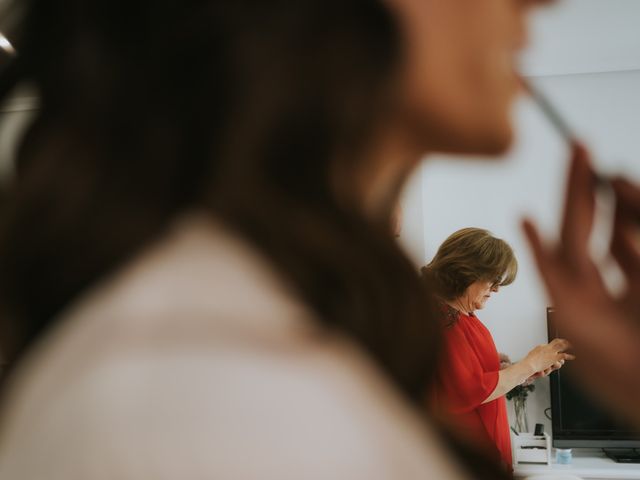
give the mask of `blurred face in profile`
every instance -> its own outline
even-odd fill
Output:
[[[515,58],[526,42],[525,16],[533,5],[547,2],[532,0],[386,0],[398,21],[405,45],[405,54],[401,79],[401,115],[416,142],[427,150],[440,152],[494,154],[503,152],[510,144],[512,137],[510,110],[519,88],[518,79],[515,73]]]

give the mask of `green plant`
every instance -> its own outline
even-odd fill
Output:
[[[517,398],[524,400],[526,399],[529,393],[535,391],[535,386],[533,382],[528,384],[522,384],[515,387],[506,394],[507,400],[511,400]]]

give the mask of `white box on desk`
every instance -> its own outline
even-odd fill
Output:
[[[521,463],[527,463],[544,464],[551,465],[551,437],[546,432],[542,435],[535,435],[531,433],[521,433],[517,435],[513,433],[511,434],[513,458],[514,464]]]

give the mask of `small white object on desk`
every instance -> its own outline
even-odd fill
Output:
[[[551,465],[551,438],[546,432],[541,435],[535,435],[531,433],[523,433],[517,434],[512,433],[511,437],[512,441],[513,460],[514,464],[538,464]]]

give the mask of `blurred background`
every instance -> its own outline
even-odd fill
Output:
[[[459,160],[442,156],[429,158],[415,175],[404,196],[401,240],[418,265],[430,260],[446,237],[459,228],[473,226],[486,228],[509,242],[515,250],[521,267],[515,284],[503,289],[489,301],[479,317],[489,327],[500,351],[509,355],[514,361],[523,357],[533,345],[547,341],[546,309],[548,301],[519,226],[524,215],[533,218],[550,237],[557,231],[562,206],[568,156],[565,144],[529,100],[521,99],[514,113],[516,120],[516,140],[511,151],[493,165],[478,162],[472,158]],[[640,182],[640,3],[636,0],[560,0],[556,5],[537,13],[531,26],[530,47],[522,59],[522,72],[548,97],[590,149],[597,168],[607,174],[623,173]],[[527,402],[529,425],[544,421],[549,432],[552,428],[542,411],[550,406],[548,379],[536,381],[536,389]],[[615,268],[606,265],[607,278],[613,288],[619,287]],[[509,403],[510,416],[514,411]]]

